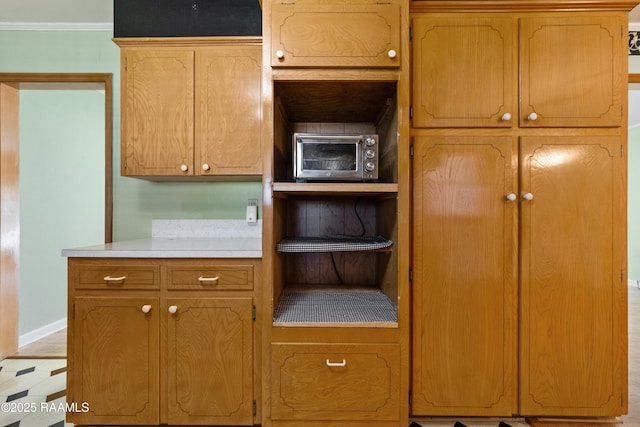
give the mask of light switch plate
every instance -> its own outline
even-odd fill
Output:
[[[249,199],[247,204],[246,213],[246,221],[249,223],[253,223],[257,222],[257,199]]]

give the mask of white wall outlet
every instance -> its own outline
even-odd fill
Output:
[[[257,221],[257,199],[249,199],[247,204],[246,213],[246,221],[249,223],[256,223]]]

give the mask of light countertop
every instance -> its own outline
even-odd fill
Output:
[[[244,221],[226,220],[187,220],[179,221],[153,220],[152,225],[152,237],[143,239],[119,241],[111,243],[67,249],[62,250],[62,256],[69,257],[127,258],[262,258],[261,220],[253,224],[248,224]]]
[[[63,250],[62,255],[68,257],[131,258],[262,258],[262,243],[260,238],[150,238],[145,239],[122,241],[105,244]]]

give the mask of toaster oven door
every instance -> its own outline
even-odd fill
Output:
[[[336,137],[320,136],[297,136],[295,140],[294,177],[299,180],[362,180],[361,161],[361,138],[341,136]]]

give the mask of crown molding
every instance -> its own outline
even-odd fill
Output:
[[[104,23],[90,22],[86,23],[66,22],[0,22],[0,31],[4,30],[7,31],[13,30],[14,31],[20,30],[25,31],[113,31],[113,23],[109,22]]]

